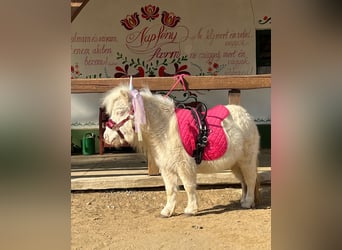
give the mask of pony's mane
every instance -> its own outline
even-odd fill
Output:
[[[102,99],[102,107],[103,105],[106,109],[106,113],[111,112],[115,100],[123,96],[125,96],[127,99],[129,96],[129,88],[128,84],[121,84],[111,90],[108,91]]]
[[[158,145],[161,143],[159,138],[163,138],[170,128],[170,121],[171,117],[175,116],[175,106],[174,101],[170,98],[160,94],[155,94],[150,91],[150,89],[145,87],[145,88],[140,89],[140,93],[143,98],[145,111],[146,115],[146,125],[142,125],[143,136],[143,140],[139,142],[140,141],[135,140],[135,147],[138,152],[142,152],[146,154],[146,150],[152,146],[150,145]]]
[[[119,98],[123,98],[121,97],[127,98],[129,102],[131,98],[129,85],[127,84],[122,83],[116,87],[106,93],[104,97],[102,99],[102,106],[106,107],[106,112],[110,112],[112,110],[114,102]],[[156,104],[163,109],[168,109],[169,111],[174,110],[175,107],[172,99],[168,97],[166,97],[160,94],[153,94],[148,87],[144,87],[138,91],[140,92],[140,93],[147,102]]]
[[[165,106],[169,106],[173,108],[174,108],[174,103],[172,99],[168,97],[164,96],[160,94],[153,94],[148,87],[145,87],[140,90],[141,95],[147,99],[153,99],[153,101],[158,103],[160,105]]]

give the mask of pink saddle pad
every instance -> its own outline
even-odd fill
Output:
[[[203,160],[214,160],[222,156],[226,151],[228,147],[227,137],[222,127],[222,121],[229,115],[229,111],[224,105],[218,105],[207,111],[207,121],[209,132],[207,145],[204,150]],[[178,122],[178,126],[181,139],[184,147],[188,154],[191,156],[196,147],[196,139],[198,135],[199,130],[194,119],[190,110],[189,109],[176,109],[176,114]]]

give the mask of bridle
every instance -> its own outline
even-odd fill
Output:
[[[120,129],[125,123],[131,119],[135,120],[134,121],[134,125],[132,126],[133,130],[137,133],[138,137],[138,141],[142,141],[142,138],[141,125],[146,124],[146,116],[144,108],[143,99],[138,90],[134,89],[130,86],[130,93],[132,98],[131,103],[132,101],[131,106],[129,113],[127,117],[121,121],[117,123],[110,119],[106,123],[106,127],[116,131],[121,139],[122,139],[127,142],[123,134],[120,130]]]
[[[115,130],[118,134],[120,138],[126,141],[124,136],[120,129],[124,124],[132,118],[132,116],[134,113],[133,109],[131,109],[127,117],[119,122],[118,123],[114,122],[111,118],[106,122],[106,127],[111,128],[109,129]]]

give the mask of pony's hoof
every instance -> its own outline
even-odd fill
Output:
[[[161,217],[164,218],[168,218],[172,216],[173,215],[173,211],[169,211],[168,209],[163,209],[160,214]]]
[[[196,208],[186,208],[184,211],[184,215],[188,217],[192,216],[196,216],[196,215],[198,211],[198,209]]]
[[[255,204],[256,203],[252,202],[245,201],[241,203],[241,207],[244,208],[248,209],[255,208]]]
[[[196,216],[198,211],[197,209],[185,209],[184,214],[184,215],[188,217],[192,216]]]

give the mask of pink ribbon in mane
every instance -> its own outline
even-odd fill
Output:
[[[140,129],[141,124],[146,124],[146,116],[144,108],[143,100],[138,90],[134,89],[132,91],[131,89],[132,103],[134,112],[134,116],[135,132],[138,133],[138,140],[142,142],[141,127]]]

